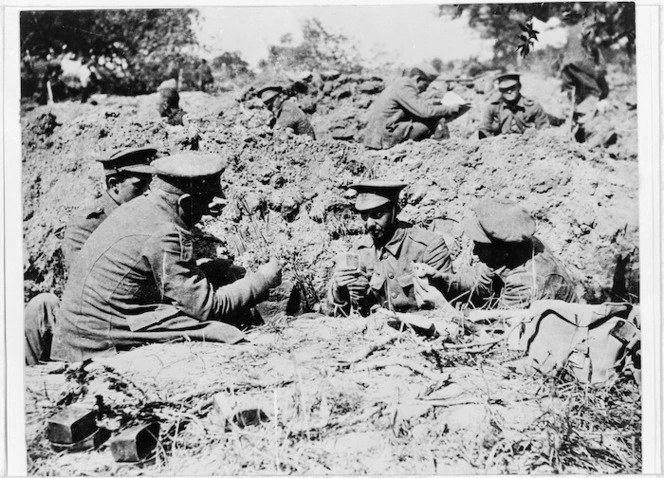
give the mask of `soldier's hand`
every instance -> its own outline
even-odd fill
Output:
[[[335,269],[333,273],[332,279],[335,287],[341,288],[349,285],[357,280],[360,274],[360,272],[355,268],[340,266]]]
[[[425,277],[436,278],[440,278],[440,272],[431,266],[425,263],[413,262],[412,269],[414,275],[421,278]]]
[[[459,113],[461,109],[461,105],[457,104],[452,104],[447,107],[451,115]]]
[[[281,284],[282,280],[282,269],[279,260],[275,258],[273,258],[268,262],[259,267],[258,272],[262,274],[268,281],[268,285],[271,289]]]
[[[351,300],[355,302],[365,297],[369,287],[369,282],[367,278],[363,275],[357,276],[355,281],[351,283],[347,286]]]

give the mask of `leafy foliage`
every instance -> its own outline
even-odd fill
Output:
[[[240,52],[234,51],[236,52],[226,52],[214,58],[211,63],[211,67],[216,70],[226,69],[230,77],[233,78],[238,75],[247,74],[249,71],[249,64],[240,56]]]
[[[198,44],[192,28],[198,17],[198,11],[194,9],[144,9],[140,10],[72,10],[50,11],[23,11],[20,17],[21,38],[20,42],[22,51],[39,58],[66,52],[72,52],[86,61],[99,58],[106,60],[104,64],[113,66],[115,77],[110,88],[117,93],[130,92],[134,94],[154,89],[166,76],[166,69],[171,61],[177,61],[180,52],[186,47]]]
[[[524,57],[530,53],[537,40],[538,32],[532,28],[532,21],[534,17],[544,22],[553,17],[561,18],[568,24],[572,25],[583,21],[587,22],[593,36],[601,46],[610,47],[625,38],[624,47],[629,54],[633,54],[635,45],[635,8],[634,3],[607,2],[605,3],[530,3],[443,5],[439,6],[439,15],[455,18],[467,17],[469,26],[479,30],[484,38],[495,39],[494,48],[495,59],[511,58],[517,51]]]
[[[292,36],[288,34],[281,37],[279,45],[273,45],[269,47],[268,59],[261,61],[259,66],[264,69],[269,67],[286,70],[315,69],[336,69],[344,73],[359,72],[361,68],[356,50],[347,37],[341,34],[334,34],[327,31],[319,20],[315,18],[305,20],[302,26],[302,41],[294,46]]]

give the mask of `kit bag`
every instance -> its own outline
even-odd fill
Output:
[[[638,318],[638,309],[631,304],[623,303],[607,303],[596,305],[576,304],[555,300],[534,301],[526,316],[510,335],[508,341],[511,349],[526,351],[527,355],[524,360],[526,367],[545,374],[553,374],[565,369],[572,373],[580,382],[596,384],[602,383],[614,377],[628,363],[634,365],[634,357],[638,354],[640,346],[640,326]]]

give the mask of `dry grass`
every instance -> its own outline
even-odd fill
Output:
[[[48,366],[27,371],[29,474],[100,474],[280,474],[584,473],[638,473],[641,467],[639,387],[624,377],[601,389],[557,378],[518,375],[508,364],[515,355],[499,347],[485,353],[471,354],[446,349],[443,342],[423,339],[409,332],[398,332],[379,320],[352,316],[346,319],[281,317],[252,333],[253,344],[238,346],[198,343],[185,343],[147,346],[100,362],[69,367],[65,373],[49,374]],[[54,454],[43,437],[44,421],[62,402],[92,400],[105,405],[100,409],[106,426],[132,423],[139,416],[142,420],[157,419],[162,423],[161,447],[155,461],[142,467],[114,464],[107,448],[78,454]],[[258,401],[270,421],[242,428],[217,414],[211,400],[215,393]]]

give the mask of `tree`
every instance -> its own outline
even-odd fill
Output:
[[[607,47],[615,44],[625,37],[626,41],[624,47],[628,54],[633,55],[635,46],[635,3],[536,3],[445,5],[439,6],[439,14],[455,18],[467,15],[468,25],[481,31],[483,37],[495,39],[494,48],[494,55],[497,60],[511,58],[517,51],[526,57],[538,39],[538,32],[531,27],[534,16],[544,22],[553,17],[561,18],[571,25],[575,24],[583,20],[588,20],[594,37],[599,39],[600,45]]]
[[[235,51],[236,52],[226,52],[214,58],[211,63],[211,67],[215,70],[226,69],[231,78],[241,74],[245,74],[249,72],[249,64],[242,59],[239,52]]]
[[[168,62],[177,57],[183,48],[197,44],[193,27],[198,18],[198,11],[194,9],[145,9],[141,10],[73,10],[51,11],[23,11],[20,17],[20,41],[22,52],[28,52],[32,57],[45,58],[49,53],[71,52],[87,60],[91,58],[120,59],[114,64],[123,65],[122,75],[113,85],[116,92],[140,93],[154,89],[161,80]]]
[[[302,41],[297,45],[293,45],[293,37],[289,34],[281,36],[279,45],[271,45],[268,50],[268,58],[260,62],[259,66],[264,68],[269,66],[291,70],[296,69],[321,70],[328,69],[336,69],[344,73],[359,72],[361,68],[356,50],[347,37],[341,34],[335,34],[329,33],[318,19],[312,18],[304,21],[302,25]]]

